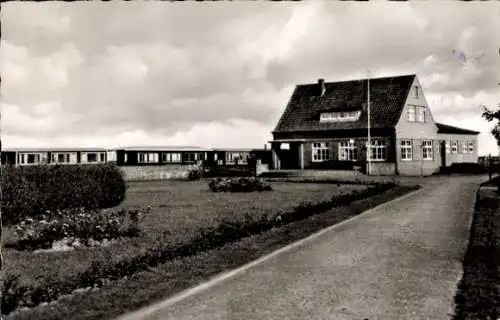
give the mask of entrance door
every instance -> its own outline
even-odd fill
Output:
[[[291,170],[300,169],[299,147],[299,143],[290,143],[287,145],[282,143],[282,146],[285,145],[284,148],[277,150],[278,154],[281,164],[281,169],[287,170]]]
[[[445,141],[441,141],[440,146],[441,163],[441,167],[445,168],[446,166],[446,145]]]

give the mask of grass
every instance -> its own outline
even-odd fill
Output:
[[[143,255],[146,250],[157,245],[159,241],[165,246],[188,242],[197,236],[199,227],[211,227],[230,217],[234,220],[244,219],[245,214],[249,214],[257,219],[263,215],[289,211],[305,202],[318,203],[329,200],[333,195],[365,189],[364,185],[344,185],[340,188],[335,185],[275,183],[272,191],[248,193],[210,193],[206,182],[200,181],[188,182],[165,181],[161,182],[141,182],[131,183],[127,193],[127,198],[120,207],[129,208],[151,206],[151,211],[140,224],[141,236],[137,238],[127,238],[107,247],[91,248],[65,252],[41,253],[36,254],[8,249],[3,250],[5,264],[3,270],[7,274],[19,274],[20,285],[28,287],[49,287],[54,283],[67,283],[74,287],[78,281],[78,277],[91,268],[94,262],[110,265],[118,263],[128,257]],[[6,229],[6,241],[16,240],[12,227]]]
[[[209,251],[171,261],[137,273],[125,280],[117,280],[97,291],[78,294],[48,306],[40,306],[24,312],[13,314],[6,319],[69,319],[84,320],[112,318],[178,292],[206,280],[219,273],[239,266],[326,227],[356,215],[367,209],[395,198],[415,189],[411,187],[396,187],[381,194],[355,202],[351,205],[333,209],[320,214],[254,235]],[[278,197],[287,207],[305,201],[319,201],[330,198],[333,192],[338,192],[336,185],[327,185],[273,184],[274,191],[267,194],[227,194],[216,194],[204,195],[200,201],[204,203],[219,199],[228,205],[235,205],[235,198],[253,209],[256,200],[274,203],[257,205],[260,210],[272,210],[283,207],[278,205],[273,195]],[[179,185],[179,189],[173,190],[161,182],[154,185],[135,185],[129,190],[130,196],[124,206],[148,203],[152,201],[158,205],[165,204],[159,194],[169,193],[172,197],[175,193],[179,198],[171,206],[186,200],[186,211],[193,210],[183,188],[198,190],[196,183]],[[156,231],[161,227],[152,223],[154,219],[145,222],[144,226]],[[342,188],[354,188],[354,186],[342,186]],[[151,188],[158,191],[150,192]]]
[[[456,308],[453,320],[491,319],[495,320],[499,318],[500,312],[500,199],[498,193],[494,190],[480,190],[477,195],[474,215],[470,233],[468,248],[463,261],[463,275],[458,287],[455,299]]]

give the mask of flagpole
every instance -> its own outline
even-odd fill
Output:
[[[368,76],[367,81],[367,113],[368,121],[367,119],[368,136],[368,140],[367,145],[368,143],[367,150],[367,157],[368,167],[367,174],[370,175],[371,173],[371,133],[370,106],[370,71],[368,68],[367,73]]]

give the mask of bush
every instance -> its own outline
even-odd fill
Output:
[[[80,240],[84,245],[89,246],[90,240],[98,241],[115,239],[124,236],[130,237],[139,235],[139,218],[144,213],[137,210],[102,210],[97,212],[81,208],[79,209],[67,209],[53,213],[48,212],[37,219],[28,218],[20,222],[16,229],[16,233],[18,237],[18,242],[6,244],[6,247],[13,247],[19,250],[27,250],[46,249],[52,247],[53,242],[67,238]]]
[[[241,177],[239,178],[218,178],[214,179],[209,182],[209,187],[211,191],[216,192],[243,192],[264,191],[268,191],[272,190],[271,186],[260,179],[252,178]]]
[[[15,223],[27,217],[35,217],[47,211],[53,211],[71,208],[87,208],[92,209],[113,207],[119,204],[125,199],[126,185],[121,172],[116,166],[108,164],[101,165],[85,165],[57,166],[47,165],[24,167],[10,167],[5,169],[1,178],[1,184],[3,193],[2,204],[2,217],[4,224]]]
[[[481,174],[488,173],[488,168],[485,166],[478,163],[454,163],[450,166],[446,167],[441,170],[442,173],[453,174],[453,173],[458,174]]]

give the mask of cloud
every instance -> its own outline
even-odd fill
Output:
[[[252,147],[261,145],[268,140],[296,84],[314,82],[319,78],[332,81],[364,77],[368,68],[377,76],[410,73],[418,74],[426,96],[437,119],[443,119],[450,124],[468,126],[466,120],[475,119],[470,125],[485,129],[488,124],[478,116],[480,104],[495,105],[500,99],[498,92],[498,44],[493,41],[500,26],[495,3],[470,4],[466,7],[449,3],[370,3],[322,2],[258,3],[247,2],[182,3],[147,2],[107,3],[6,3],[1,13],[3,32],[0,49],[2,80],[2,131],[5,145],[14,146],[64,144],[80,145],[91,144],[185,144]],[[471,54],[485,52],[481,59],[464,64],[452,54],[453,48]],[[491,147],[492,137],[484,133],[484,146]]]

